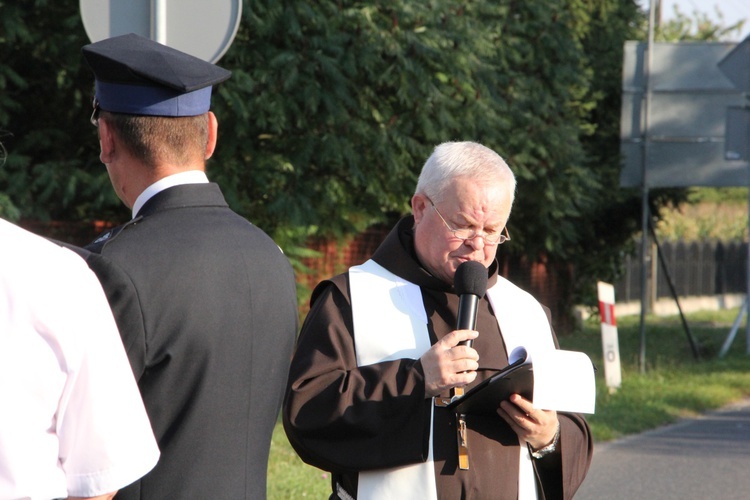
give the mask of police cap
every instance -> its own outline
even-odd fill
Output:
[[[212,86],[229,78],[231,72],[201,59],[135,34],[129,34],[110,38],[84,46],[82,50],[84,58],[95,75],[95,98],[102,110],[126,114],[160,116],[196,116],[209,111]]]

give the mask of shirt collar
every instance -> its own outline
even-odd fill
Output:
[[[147,187],[137,198],[132,209],[132,215],[134,219],[145,203],[152,197],[158,193],[168,188],[179,185],[188,184],[197,184],[209,182],[205,172],[198,170],[188,170],[188,171],[177,173],[163,178]]]

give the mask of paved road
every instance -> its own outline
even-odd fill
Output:
[[[713,500],[750,499],[750,400],[746,400],[693,419],[688,419],[672,425],[609,443],[598,444],[595,449],[591,470],[574,500]]]

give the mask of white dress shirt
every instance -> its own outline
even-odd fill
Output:
[[[42,499],[97,496],[117,490],[140,478],[154,467],[159,457],[159,450],[109,305],[99,282],[82,257],[0,218],[0,498]]]

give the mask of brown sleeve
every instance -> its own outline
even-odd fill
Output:
[[[322,469],[337,472],[350,472],[397,466],[426,460],[430,430],[430,399],[425,399],[423,371],[418,360],[404,359],[357,367],[347,280],[343,275],[332,282],[323,282],[313,294],[311,310],[303,324],[291,365],[283,412],[283,424],[291,444],[306,463]]]
[[[560,424],[560,440],[556,452],[535,461],[535,466],[543,488],[545,500],[567,500],[572,499],[584,480],[590,466],[593,453],[593,440],[589,426],[584,417],[580,414],[566,413],[558,413]]]

